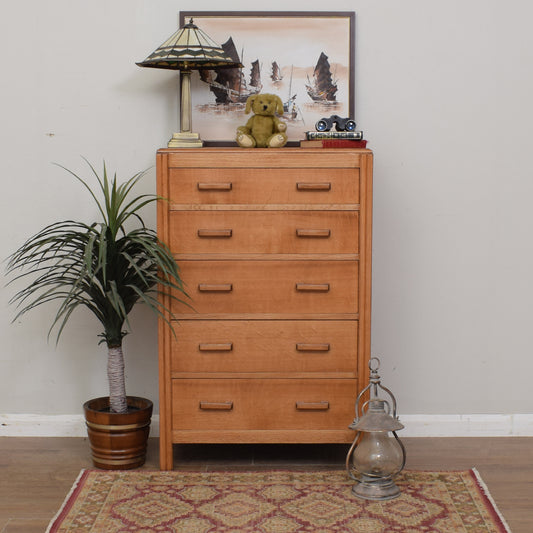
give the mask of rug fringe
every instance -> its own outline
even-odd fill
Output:
[[[484,495],[491,504],[493,509],[502,525],[507,533],[512,533],[510,528],[502,514],[497,506],[495,501],[492,496],[487,486],[476,468],[472,468],[471,470],[476,479],[477,482]]]
[[[62,514],[65,508],[69,502],[71,497],[78,487],[82,477],[86,471],[86,469],[82,469],[78,475],[70,490],[64,500],[59,510],[52,519],[49,524],[45,532],[46,533],[52,533],[52,528],[56,522]]]

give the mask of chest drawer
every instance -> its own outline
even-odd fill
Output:
[[[200,314],[219,313],[271,313],[275,314],[358,313],[358,265],[356,261],[329,260],[300,261],[267,260],[235,261],[231,260],[209,261],[184,260],[180,262],[181,274],[195,311]],[[177,313],[190,313],[191,309],[177,302],[172,302],[173,311]]]
[[[357,395],[357,380],[343,379],[332,380],[324,379],[173,379],[172,384],[172,392],[174,400],[172,417],[174,430],[193,430],[209,428],[211,430],[264,430],[345,429],[353,420],[355,399]]]
[[[169,170],[169,198],[171,203],[204,205],[210,204],[359,204],[359,169],[349,168],[280,168],[276,169],[256,168],[226,168],[189,168],[173,169]]]
[[[175,211],[170,214],[171,250],[175,253],[304,253],[357,253],[359,248],[358,229],[358,213],[351,211],[254,211]]]
[[[339,320],[322,321],[312,320],[226,320],[222,321],[208,320],[182,320],[176,327],[176,337],[172,339],[171,358],[171,371],[179,373],[252,373],[256,372],[281,373],[304,373],[335,374],[344,373],[355,377],[357,365],[357,321]]]

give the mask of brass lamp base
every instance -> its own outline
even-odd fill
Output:
[[[179,133],[174,133],[171,139],[169,140],[168,145],[169,148],[195,148],[203,146],[203,142],[200,138],[200,136],[198,133],[186,132],[181,132]]]
[[[362,476],[362,479],[352,487],[352,493],[356,496],[368,500],[377,500],[381,501],[388,500],[398,497],[401,491],[390,478],[379,479]]]

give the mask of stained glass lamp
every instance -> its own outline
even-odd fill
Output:
[[[180,128],[180,133],[174,133],[168,144],[169,147],[201,147],[203,144],[198,133],[192,133],[192,115],[191,92],[191,70],[230,68],[242,68],[242,64],[227,56],[223,49],[206,34],[194,24],[192,19],[171,36],[143,61],[135,64],[143,67],[179,70],[181,83]]]

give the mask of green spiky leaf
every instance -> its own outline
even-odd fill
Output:
[[[157,296],[163,293],[186,303],[187,297],[180,276],[179,268],[170,250],[160,241],[154,231],[146,227],[139,213],[142,208],[158,200],[157,196],[148,194],[134,195],[134,187],[146,173],[141,171],[120,185],[115,174],[110,180],[104,161],[102,176],[86,161],[97,182],[96,192],[88,182],[70,170],[62,166],[87,189],[103,220],[89,224],[69,220],[49,225],[29,239],[9,257],[8,274],[18,273],[12,280],[28,279],[26,287],[15,294],[11,301],[18,307],[15,320],[40,305],[56,301],[60,303],[51,324],[50,333],[56,328],[58,341],[73,312],[82,305],[94,314],[103,327],[102,337],[109,346],[120,346],[125,333],[124,326],[128,326],[128,315],[136,303],[144,303],[158,315],[170,323],[171,312]],[[125,229],[134,223],[133,229]]]

